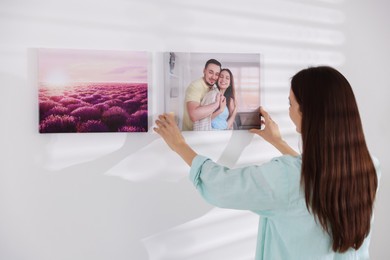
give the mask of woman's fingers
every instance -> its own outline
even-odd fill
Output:
[[[154,127],[154,131],[161,136],[168,145],[172,150],[176,151],[177,148],[179,144],[181,144],[185,141],[176,122],[174,113],[165,113],[158,115],[158,116],[155,122],[156,123],[156,127]]]
[[[164,128],[164,129],[169,127],[174,126],[176,125],[175,120],[174,114],[172,113],[166,114],[168,113],[164,113],[159,115],[157,120],[155,122],[158,128],[157,129],[155,128],[153,129],[157,130],[156,132],[158,132],[158,130],[160,130]]]
[[[163,121],[157,120],[155,122],[158,128],[160,128],[164,127],[164,124],[161,122]]]
[[[173,124],[176,125],[176,123],[175,116],[173,112],[167,114],[163,114],[166,116],[166,119],[169,124]]]
[[[261,133],[262,130],[254,128],[252,129],[250,129],[249,132],[252,133],[257,134]]]
[[[266,121],[271,120],[271,118],[268,112],[266,110],[265,111],[263,107],[260,107],[260,111],[261,115]]]
[[[167,127],[167,123],[165,118],[164,115],[159,115],[157,120],[155,122],[157,127],[154,128],[154,129],[157,133],[161,134],[161,130],[165,129]]]
[[[163,122],[161,123],[166,122],[167,119],[165,114],[162,114],[158,116],[159,121]]]

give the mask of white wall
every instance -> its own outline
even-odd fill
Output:
[[[390,6],[390,2],[382,0],[367,2],[369,1],[357,0],[359,1],[347,1],[345,6],[346,20],[343,29],[346,33],[346,42],[343,47],[343,51],[346,56],[346,62],[343,67],[346,76],[354,88],[355,93],[359,106],[364,126],[367,142],[372,154],[376,156],[380,159],[382,168],[382,176],[375,213],[375,221],[371,246],[371,253],[372,259],[388,259],[390,254],[386,249],[388,244],[390,229],[387,222],[390,215],[390,208],[387,200],[390,196],[389,188],[390,186],[390,181],[387,175],[390,169],[390,164],[388,152],[390,141],[389,129],[390,125],[389,117],[390,107],[388,100],[390,96],[390,85],[388,77],[389,73],[390,45],[390,31],[386,29],[390,23],[390,19],[386,11]]]
[[[34,80],[35,63],[27,49],[39,47],[114,50],[144,50],[152,53],[166,51],[231,52],[262,53],[264,58],[262,75],[264,79],[262,102],[280,124],[287,139],[297,147],[297,137],[287,115],[288,79],[297,71],[310,65],[327,64],[339,68],[351,82],[358,100],[368,143],[372,152],[382,162],[382,178],[376,211],[371,250],[372,259],[387,259],[389,255],[386,249],[390,231],[386,221],[390,210],[386,199],[389,195],[389,181],[386,175],[390,167],[386,149],[390,146],[388,113],[390,88],[387,78],[390,58],[389,2],[384,0],[348,0],[256,1],[236,2],[198,0],[191,3],[175,0],[128,1],[122,0],[98,1],[2,0],[0,4],[0,92],[1,102],[0,229],[0,258],[9,260],[82,259],[149,259],[182,259],[249,259],[253,256],[256,231],[256,219],[249,213],[214,209],[200,198],[186,177],[189,168],[162,143],[153,132],[145,134],[92,134],[80,135],[68,134],[38,135],[37,89]],[[185,133],[189,143],[199,152],[227,165],[236,166],[262,162],[278,154],[269,145],[245,132],[207,134]],[[163,110],[161,86],[162,68],[156,63],[152,68],[151,85],[152,100],[151,117]],[[233,232],[226,233],[227,225]]]

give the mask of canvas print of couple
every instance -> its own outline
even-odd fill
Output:
[[[242,129],[259,128],[260,124],[258,109],[260,105],[260,54],[252,54],[212,53],[177,53],[171,52],[165,54],[165,75],[166,111],[173,111],[178,117],[180,127],[182,131],[238,130]]]

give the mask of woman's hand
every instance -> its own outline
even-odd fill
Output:
[[[173,151],[176,151],[178,146],[182,145],[185,141],[183,136],[181,132],[176,123],[176,121],[173,113],[166,114],[165,112],[164,114],[158,116],[158,118],[156,122],[157,127],[154,128],[154,131],[159,134]]]
[[[221,94],[220,101],[219,110],[221,113],[225,110],[226,104],[226,97]]]
[[[261,122],[264,126],[263,130],[259,129],[250,129],[250,132],[258,135],[262,137],[263,139],[272,144],[280,142],[282,139],[279,129],[278,125],[272,120],[270,115],[261,107],[260,108],[260,116],[264,119],[261,119]]]
[[[215,97],[215,102],[213,103],[214,107],[214,111],[218,110],[220,106],[221,100],[221,94],[219,93],[217,93]]]
[[[187,164],[191,166],[193,158],[197,155],[188,145],[185,140],[179,128],[176,123],[175,117],[173,113],[168,114],[164,113],[164,114],[158,116],[156,123],[157,127],[154,127],[154,131],[160,135],[172,150],[179,154]]]
[[[261,122],[264,126],[263,130],[259,129],[250,129],[249,131],[260,136],[265,140],[271,144],[283,154],[286,154],[294,156],[300,155],[294,150],[283,140],[281,135],[279,129],[278,125],[273,121],[268,113],[261,106],[260,108],[260,114],[264,119],[261,120]]]

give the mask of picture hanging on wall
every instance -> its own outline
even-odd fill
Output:
[[[180,52],[166,52],[163,59],[164,63],[165,111],[175,112],[179,126],[182,131],[234,130],[239,130],[255,128],[260,128],[261,122],[259,115],[260,97],[260,54],[242,53],[202,53]]]
[[[148,52],[123,51],[79,50],[57,49],[37,49],[38,60],[39,128],[39,133],[81,133],[104,132],[147,132],[148,126]]]

